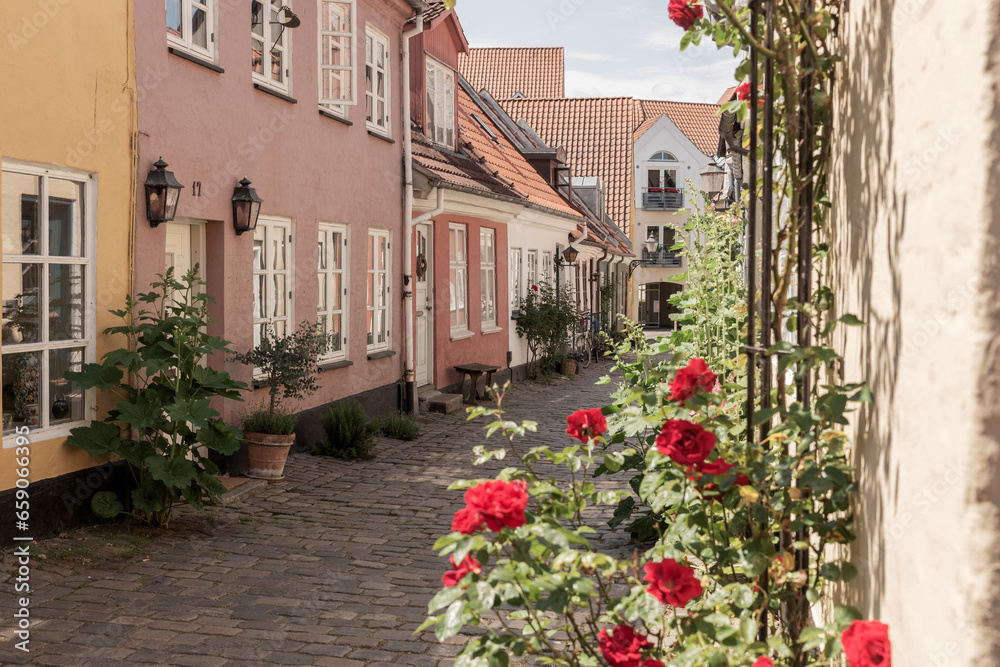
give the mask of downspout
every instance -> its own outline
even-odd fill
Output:
[[[404,294],[403,304],[404,310],[404,374],[405,392],[407,404],[405,411],[412,414],[416,412],[417,402],[415,383],[414,318],[413,309],[413,291],[415,287],[413,283],[412,258],[413,169],[411,127],[410,49],[409,44],[411,38],[422,33],[424,28],[423,7],[417,7],[414,28],[403,32],[402,39],[403,124],[404,168],[403,258]]]

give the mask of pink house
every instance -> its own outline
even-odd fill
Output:
[[[335,348],[322,361],[319,392],[294,407],[305,412],[299,440],[312,441],[318,413],[330,402],[355,395],[374,412],[401,407],[402,349],[402,183],[403,135],[410,125],[402,112],[404,95],[400,53],[403,26],[421,0],[161,0],[135,3],[136,67],[138,74],[138,138],[140,182],[160,156],[183,186],[175,221],[151,227],[140,195],[136,210],[134,292],[144,291],[156,275],[172,265],[180,273],[197,264],[214,301],[212,333],[229,340],[236,351],[248,350],[268,326],[279,332],[294,330],[302,321],[318,322],[336,338]],[[235,232],[232,194],[244,176],[263,200],[255,232]],[[251,382],[252,369],[218,359],[235,378]],[[235,421],[243,407],[233,402],[221,407],[228,421]],[[263,400],[266,390],[258,389],[250,400]]]

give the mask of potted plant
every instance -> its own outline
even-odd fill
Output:
[[[274,482],[283,480],[283,471],[289,450],[295,439],[294,430],[299,418],[281,402],[291,399],[300,399],[315,392],[318,387],[315,378],[319,356],[332,346],[331,336],[318,332],[318,325],[303,322],[295,333],[279,337],[269,325],[259,344],[244,354],[237,354],[232,358],[254,368],[255,386],[269,386],[269,401],[245,413],[241,421],[249,462],[248,476]]]

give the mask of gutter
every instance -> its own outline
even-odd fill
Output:
[[[402,33],[402,55],[401,60],[402,76],[404,169],[403,256],[403,283],[404,333],[404,377],[406,401],[406,411],[412,414],[416,412],[417,404],[415,381],[415,367],[413,293],[412,247],[413,243],[413,162],[411,128],[410,55],[409,43],[411,38],[423,32],[424,26],[423,14],[426,6],[425,0],[408,0],[416,10],[415,27]],[[443,193],[439,190],[439,207],[443,201]]]

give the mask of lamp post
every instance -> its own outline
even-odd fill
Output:
[[[658,240],[651,234],[644,243],[647,254],[651,255],[656,251],[659,244]],[[631,260],[629,265],[628,278],[629,280],[637,267],[645,265],[649,260],[642,259]]]
[[[238,236],[246,232],[253,232],[256,226],[261,206],[263,201],[251,186],[251,181],[244,177],[234,191],[232,199],[234,228]]]
[[[144,184],[147,215],[151,227],[156,228],[161,222],[168,222],[174,219],[179,201],[180,190],[184,188],[175,178],[173,172],[165,170],[168,165],[161,158],[153,165],[155,169],[150,171]]]

